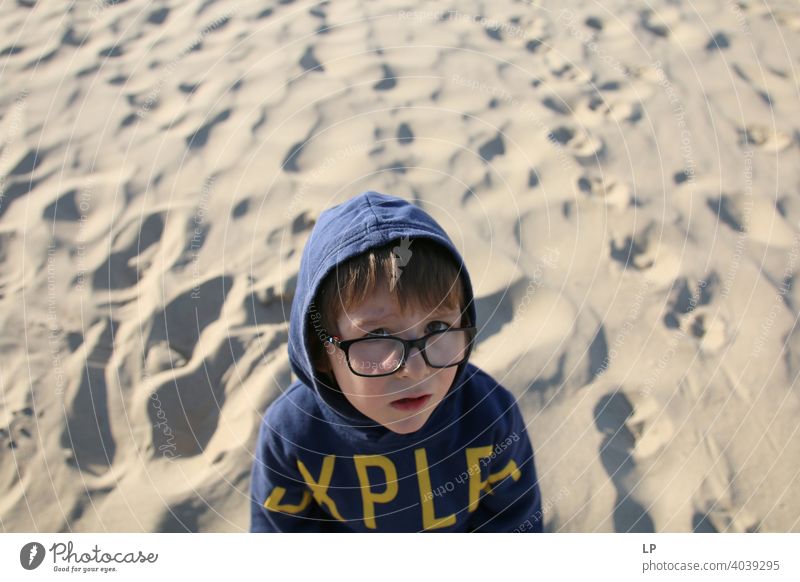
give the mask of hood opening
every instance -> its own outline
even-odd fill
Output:
[[[327,276],[335,272],[338,265],[369,250],[406,240],[411,246],[401,244],[396,254],[400,264],[404,264],[404,251],[410,251],[405,258],[413,261],[414,240],[418,239],[432,242],[444,249],[456,268],[462,285],[463,325],[476,325],[476,313],[471,282],[463,259],[441,226],[422,209],[400,198],[369,191],[322,212],[304,249],[298,276],[298,285],[292,305],[290,327],[289,356],[293,371],[301,381],[313,390],[323,409],[327,408],[334,413],[337,422],[361,429],[378,436],[387,433],[396,434],[364,415],[351,404],[339,388],[332,373],[319,370],[312,364],[327,333],[320,310],[318,294]],[[429,423],[442,414],[441,408],[446,406],[463,381],[469,360],[459,365],[447,396],[430,418]],[[403,286],[402,273],[396,284]]]

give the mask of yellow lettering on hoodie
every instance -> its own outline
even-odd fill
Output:
[[[466,449],[466,455],[469,478],[469,496],[468,511],[473,512],[477,509],[481,490],[487,486],[488,481],[482,481],[481,476],[480,463],[480,459],[491,456],[493,447],[488,445],[480,447],[471,447]]]
[[[415,449],[415,457],[420,495],[422,506],[423,529],[427,530],[431,530],[450,526],[456,524],[456,518],[454,513],[443,517],[436,517],[430,477],[428,467],[428,463],[425,448]]]
[[[311,502],[312,497],[310,491],[304,491],[301,501],[297,504],[280,504],[287,490],[284,487],[276,486],[268,497],[264,503],[264,507],[269,510],[295,514],[304,510]]]
[[[314,480],[306,466],[298,459],[298,468],[307,484],[311,490],[314,497],[320,506],[326,506],[333,517],[340,521],[344,522],[345,520],[339,512],[333,500],[328,496],[327,491],[331,481],[336,455],[327,455],[324,459],[318,480]]]
[[[494,483],[501,481],[510,475],[514,481],[518,481],[521,476],[521,472],[518,468],[516,463],[512,458],[503,469],[495,473],[490,474],[487,480],[486,487],[487,493],[492,494],[494,493],[492,487]]]
[[[515,481],[519,480],[521,473],[513,459],[508,462],[504,468],[497,472],[488,474],[486,482],[481,480],[480,459],[491,457],[493,449],[490,445],[480,447],[466,448],[468,471],[470,476],[469,487],[469,511],[473,512],[477,509],[481,491],[484,490],[489,494],[494,494],[493,485],[509,476]]]
[[[364,520],[366,528],[376,529],[375,508],[375,503],[388,503],[396,497],[398,490],[397,472],[394,463],[387,457],[380,455],[355,455],[353,457],[361,488]],[[385,476],[386,488],[382,493],[372,492],[367,470],[369,466],[382,468]]]

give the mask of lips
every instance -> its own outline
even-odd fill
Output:
[[[391,402],[391,406],[402,411],[415,411],[420,409],[428,403],[431,397],[431,394],[425,394],[417,397],[410,397],[401,399]]]

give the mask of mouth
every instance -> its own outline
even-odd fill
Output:
[[[391,402],[391,406],[397,410],[406,411],[415,411],[421,409],[430,400],[431,396],[429,393],[418,397],[400,399],[395,401]]]

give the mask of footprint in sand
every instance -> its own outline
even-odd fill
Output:
[[[226,109],[216,115],[209,120],[204,122],[201,126],[185,138],[186,147],[189,150],[203,149],[207,143],[214,128],[228,120],[231,114],[232,109]]]
[[[605,148],[602,140],[582,130],[576,130],[565,126],[561,126],[556,128],[549,133],[549,138],[554,142],[562,146],[570,152],[581,162],[596,160],[603,157]]]
[[[740,145],[754,145],[763,150],[768,152],[777,153],[786,149],[792,144],[792,137],[787,133],[780,130],[758,125],[754,125],[746,128],[740,131]]]
[[[671,425],[659,430],[660,423],[652,422],[653,410],[659,409],[645,399],[644,406],[636,406],[625,392],[619,389],[600,398],[594,409],[594,418],[596,427],[603,437],[599,452],[601,461],[616,490],[617,496],[613,513],[614,529],[618,532],[654,532],[654,523],[644,506],[635,499],[635,489],[640,480],[638,462],[661,448],[671,435]]]
[[[731,323],[722,315],[707,308],[700,308],[691,315],[692,316],[681,322],[681,328],[684,332],[697,340],[701,351],[705,353],[713,353],[717,352],[728,343],[732,327]]]
[[[682,278],[675,284],[676,291],[670,303],[670,308],[664,318],[664,323],[667,328],[674,329],[679,329],[688,337],[694,338],[697,342],[700,350],[705,353],[713,353],[718,351],[732,340],[733,326],[726,316],[721,313],[711,305],[720,288],[720,278],[716,272],[712,272],[709,276],[690,285],[688,278]]]
[[[617,124],[624,122],[637,123],[642,117],[642,109],[638,104],[616,97],[607,98],[600,95],[595,95],[576,104],[574,108],[574,116],[581,125],[598,125],[611,122]]]
[[[737,510],[723,502],[715,504],[712,508],[696,512],[693,518],[693,531],[699,533],[757,533],[760,529],[758,519],[745,510]]]
[[[281,249],[290,246],[290,237],[307,237],[317,221],[316,215],[307,210],[303,210],[294,216],[290,224],[283,223],[270,231],[266,238],[266,245],[274,245]]]
[[[286,303],[291,304],[295,291],[297,274],[277,283],[270,285],[264,287],[255,292],[255,297],[263,306],[268,307],[278,303]]]
[[[5,450],[14,450],[16,455],[23,451],[28,451],[35,446],[35,441],[31,440],[35,429],[36,421],[32,407],[26,407],[12,412],[12,418],[6,428],[0,428],[0,455]]]
[[[673,424],[664,411],[660,403],[652,396],[633,392],[630,396],[633,407],[633,414],[629,416],[626,423],[634,439],[635,443],[632,453],[633,457],[639,461],[658,454],[672,438],[675,433]]]
[[[682,247],[681,241],[677,240],[678,234],[671,231],[665,225],[652,222],[640,232],[633,235],[627,235],[621,242],[614,238],[611,242],[611,258],[623,264],[624,268],[632,266],[656,284],[661,285],[670,285],[680,271],[681,263],[679,252]]]
[[[591,75],[585,71],[568,63],[552,70],[551,71],[554,77],[560,80],[578,83],[582,83],[591,81]]]
[[[640,13],[640,21],[643,28],[649,32],[659,37],[666,38],[672,33],[681,20],[680,11],[678,7],[670,6],[663,6],[655,10],[648,10]]]
[[[549,51],[545,53],[545,63],[552,77],[552,82],[556,83],[561,81],[568,82],[572,87],[576,84],[589,83],[592,79],[591,73],[586,70],[577,67],[556,51]]]
[[[718,532],[737,533],[754,533],[760,530],[759,520],[748,510],[736,502],[734,495],[736,489],[734,480],[738,472],[724,456],[720,448],[713,439],[709,438],[705,440],[705,447],[708,451],[708,465],[714,468],[707,474],[700,488],[702,499],[698,504],[700,508],[694,514],[692,528],[696,532],[714,533]]]
[[[148,15],[147,22],[148,24],[159,25],[163,24],[167,19],[171,10],[167,7],[161,7],[154,10]]]
[[[373,85],[373,91],[387,91],[396,87],[397,83],[397,76],[393,69],[388,64],[382,64],[382,79]]]
[[[708,306],[719,291],[721,283],[718,273],[712,271],[709,275],[690,284],[688,278],[683,277],[675,284],[676,292],[670,303],[670,309],[665,316],[665,325],[670,328],[677,328],[681,318],[690,313],[698,306]]]
[[[314,53],[314,46],[309,44],[299,62],[300,65],[304,71],[312,71],[321,73],[325,72],[324,66],[322,64],[317,58]]]
[[[625,183],[612,178],[606,178],[605,180],[601,177],[582,176],[578,180],[577,185],[579,190],[590,199],[603,203],[610,208],[617,210],[621,210],[627,208],[631,202],[631,188]]]
[[[730,41],[727,35],[722,32],[717,32],[711,37],[705,47],[705,51],[723,50],[727,50],[730,46]]]
[[[673,424],[666,415],[662,413],[662,407],[656,399],[648,394],[618,390],[601,399],[605,407],[601,411],[599,403],[596,410],[600,416],[596,425],[606,434],[611,435],[608,446],[620,451],[629,453],[633,460],[640,461],[653,456],[667,444],[675,433]]]

